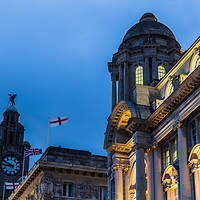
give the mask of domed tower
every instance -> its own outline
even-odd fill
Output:
[[[23,168],[24,166],[24,174],[28,173],[29,161],[29,157],[25,158],[24,157],[24,148],[29,147],[30,149],[30,145],[28,142],[24,142],[24,126],[20,123],[19,122],[19,117],[20,115],[17,110],[13,105],[10,105],[6,110],[3,115],[3,120],[0,125],[0,169],[1,167],[0,174],[0,198],[1,200],[3,194],[4,182],[8,182],[15,183],[19,180],[18,179],[22,177]],[[4,197],[8,197],[8,196],[11,191],[7,190]]]
[[[163,24],[157,21],[157,18],[151,13],[145,13],[141,18],[138,23],[131,27],[125,35],[121,44],[119,47],[118,52],[113,55],[112,62],[108,62],[108,69],[111,74],[112,84],[112,109],[119,101],[123,100],[136,101],[135,92],[135,85],[155,86],[162,78],[171,68],[176,61],[180,58],[182,52],[180,44],[176,40],[175,36],[169,28]]]
[[[145,13],[141,18],[138,23],[131,27],[125,35],[122,42],[119,47],[118,52],[113,55],[112,62],[108,62],[108,69],[111,74],[112,86],[112,112],[108,119],[108,123],[105,135],[104,148],[108,153],[108,200],[117,199],[115,200],[127,199],[136,199],[145,200],[148,193],[146,187],[150,188],[151,184],[147,180],[147,164],[145,154],[150,147],[152,135],[147,120],[156,109],[167,96],[163,96],[158,91],[157,86],[161,80],[177,61],[180,57],[182,52],[180,46],[171,30],[163,24],[157,21],[157,18],[151,13]]]

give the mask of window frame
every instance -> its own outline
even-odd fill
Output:
[[[163,170],[167,168],[170,164],[174,164],[179,159],[178,144],[178,137],[177,132],[175,135],[169,138],[163,143],[162,154],[162,162]],[[168,146],[169,150],[169,154],[168,158],[169,158],[168,162],[166,162],[166,146]],[[173,144],[173,141],[177,141],[174,144],[175,145],[176,155],[176,159],[173,158],[174,154]]]
[[[139,85],[143,85],[144,81],[144,73],[142,65],[137,65],[135,69],[135,83]]]
[[[158,69],[157,67],[158,73],[158,79],[160,80],[165,76],[166,72],[166,70],[164,66],[162,65],[158,65]],[[162,71],[159,71],[160,70]]]
[[[62,196],[64,197],[68,197],[73,198],[74,196],[74,183],[72,182],[64,182],[62,185]],[[69,194],[70,192],[69,186],[72,186],[71,193],[71,195]],[[64,190],[65,185],[66,187]],[[63,191],[66,190],[65,192]]]
[[[100,186],[100,200],[108,200],[108,196],[107,193],[108,191],[106,186]]]

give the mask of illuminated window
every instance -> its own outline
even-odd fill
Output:
[[[161,64],[159,67],[158,65],[158,77],[159,81],[164,75],[165,77],[165,66],[164,68]]]
[[[136,80],[136,84],[140,84],[143,85],[143,67],[142,66],[138,66],[135,71]]]
[[[173,162],[177,160],[178,157],[177,152],[177,139],[175,139],[177,138],[173,139],[171,145],[172,143],[172,160]]]
[[[196,131],[197,133],[196,128],[196,124],[194,120],[191,125],[191,134],[192,146],[195,146],[197,141],[196,138]]]
[[[178,187],[176,187],[175,189],[174,187],[173,194],[173,200],[178,200]]]
[[[174,92],[174,88],[173,83],[170,83],[169,90],[169,95],[170,95]]]
[[[169,144],[167,144],[164,149],[164,167],[166,168],[170,163],[170,157]]]
[[[195,70],[199,65],[200,67],[200,57],[199,57],[196,62],[195,66]]]

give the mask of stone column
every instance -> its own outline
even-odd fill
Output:
[[[130,78],[129,76],[130,80],[129,78],[130,82],[129,88],[130,86],[129,91],[129,97],[130,101],[133,101],[133,87],[135,84],[135,67],[134,69],[135,64],[131,64],[130,69]]]
[[[124,170],[125,176],[125,200],[130,200],[129,189],[130,185],[129,184],[130,171],[128,166],[125,166]]]
[[[179,122],[178,124],[177,122],[178,132],[178,139],[179,157],[179,167],[180,185],[180,200],[190,200],[192,199],[191,186],[191,182],[189,173],[189,169],[187,163],[187,144],[186,129],[185,125],[183,125]]]
[[[193,159],[193,163],[191,167],[193,168],[191,168],[192,176],[190,177],[193,177],[193,191],[194,189],[193,193],[196,195],[194,195],[196,200],[199,199],[200,199],[200,190],[199,192],[200,186],[200,170],[198,168],[198,161],[199,163],[198,159]]]
[[[123,177],[122,166],[118,165],[115,167],[115,200],[123,200]]]
[[[144,75],[143,82],[146,86],[147,85],[150,83],[150,74],[151,72],[149,70],[149,60],[147,56],[145,59],[145,65],[143,69],[143,77]]]
[[[153,170],[153,150],[152,150],[148,152],[147,157],[147,178],[148,176],[147,182],[148,196],[148,200],[154,200],[154,185]]]
[[[158,68],[157,64],[156,59],[154,56],[152,59],[152,79],[158,79]]]
[[[119,76],[118,91],[118,101],[124,100],[124,70],[123,65],[120,65],[119,68]]]
[[[195,191],[195,194],[196,200],[200,199],[200,171],[198,169],[194,169],[193,171],[194,175],[194,182],[195,186],[194,184]]]
[[[124,100],[129,100],[129,79],[128,66],[128,62],[125,62],[124,65]]]
[[[145,176],[145,172],[144,155],[144,149],[139,147],[139,148],[136,149],[136,199],[139,200],[146,200],[146,189]]]
[[[111,75],[112,83],[112,109],[115,107],[116,103],[116,75],[114,74]]]
[[[161,168],[161,150],[159,146],[157,146],[154,150],[154,156],[153,154],[154,158],[154,185],[155,191],[154,189],[154,194],[155,200],[164,200],[163,187],[161,181],[161,173],[162,175]]]

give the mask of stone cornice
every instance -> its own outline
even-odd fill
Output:
[[[153,128],[157,126],[162,120],[164,118],[182,101],[185,97],[189,95],[194,88],[200,83],[200,67],[197,68],[197,69],[193,71],[183,83],[170,95],[148,119],[148,123],[151,128]]]
[[[125,130],[128,131],[134,132],[137,131],[142,131],[149,132],[150,130],[148,126],[148,121],[143,119],[140,119],[133,118],[129,119],[129,122]]]
[[[168,78],[167,77],[172,75],[178,71],[182,65],[193,53],[193,49],[197,48],[198,46],[199,48],[200,42],[200,37],[197,38],[197,39],[184,54],[178,61],[174,66],[165,76],[167,78],[162,79],[157,85],[156,87],[159,91],[162,86],[163,88],[163,84],[164,86],[168,80]]]
[[[133,141],[132,137],[126,144],[117,143],[113,143],[107,150],[107,152],[111,152],[113,151],[118,152],[129,153],[131,151],[134,144]]]

